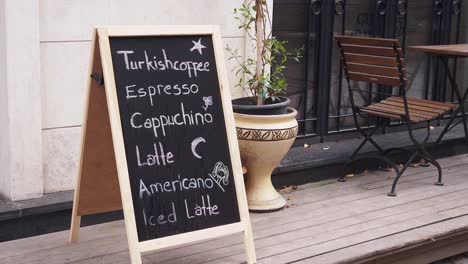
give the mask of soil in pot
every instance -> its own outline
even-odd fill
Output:
[[[232,100],[233,109],[235,113],[255,115],[277,115],[286,114],[288,106],[290,103],[290,99],[286,97],[280,96],[274,102],[270,97],[265,100],[263,105],[256,105],[255,98],[249,97],[244,97]]]

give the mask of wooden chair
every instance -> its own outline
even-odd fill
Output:
[[[437,161],[426,151],[426,146],[430,133],[430,121],[456,108],[456,104],[407,97],[406,92],[408,84],[406,72],[404,56],[397,39],[390,39],[342,36],[335,36],[340,52],[344,73],[347,80],[354,121],[359,132],[363,135],[364,139],[351,156],[347,164],[353,162],[360,149],[369,141],[378,150],[380,155],[373,155],[372,158],[377,158],[387,163],[395,170],[396,174],[389,196],[396,196],[395,190],[398,180],[410,164],[418,157],[423,158],[438,168],[438,179],[436,185],[443,185],[441,168]],[[401,169],[392,161],[386,155],[395,148],[385,150],[381,147],[371,138],[377,129],[388,124],[388,119],[395,119],[403,121],[406,125],[415,149],[408,160]],[[372,93],[374,97],[382,99],[376,103],[368,103],[357,108],[353,92],[366,93]],[[377,118],[377,123],[373,129],[367,132],[362,129],[358,121],[358,116],[366,118],[373,117]],[[414,123],[426,122],[426,136],[421,142],[414,137]],[[371,89],[366,90],[352,87],[350,81],[363,81],[377,85],[375,91]],[[345,181],[344,175],[339,181]],[[369,158],[369,155],[358,158]],[[398,89],[389,88],[390,86]]]

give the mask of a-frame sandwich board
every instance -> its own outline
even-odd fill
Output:
[[[228,82],[225,68],[220,34],[217,26],[134,26],[130,27],[105,27],[94,29],[93,35],[84,121],[83,128],[80,164],[76,185],[72,217],[70,240],[76,242],[79,238],[80,221],[81,216],[123,209],[131,263],[136,264],[141,263],[141,253],[212,238],[243,232],[246,254],[248,263],[255,263],[256,259],[243,179],[239,152],[236,135]],[[234,183],[235,200],[238,206],[239,220],[234,222],[187,232],[183,232],[158,238],[141,240],[138,233],[133,200],[122,125],[114,68],[111,51],[110,38],[130,38],[149,37],[177,37],[179,36],[208,37],[212,42],[216,71],[219,87],[219,97],[224,115],[223,126],[226,130],[227,144]]]

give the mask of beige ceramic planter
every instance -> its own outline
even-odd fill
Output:
[[[297,111],[288,107],[288,113],[283,115],[260,115],[234,114],[242,162],[242,164],[248,168],[246,186],[247,196],[249,209],[252,211],[272,211],[282,209],[286,204],[285,200],[274,188],[271,181],[271,173],[288,151],[293,143],[297,134],[298,123],[295,118]]]

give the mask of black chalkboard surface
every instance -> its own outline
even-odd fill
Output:
[[[240,218],[228,144],[212,38],[206,34],[193,36],[173,36],[109,37],[115,82],[133,204],[139,242],[207,228],[239,222]]]

